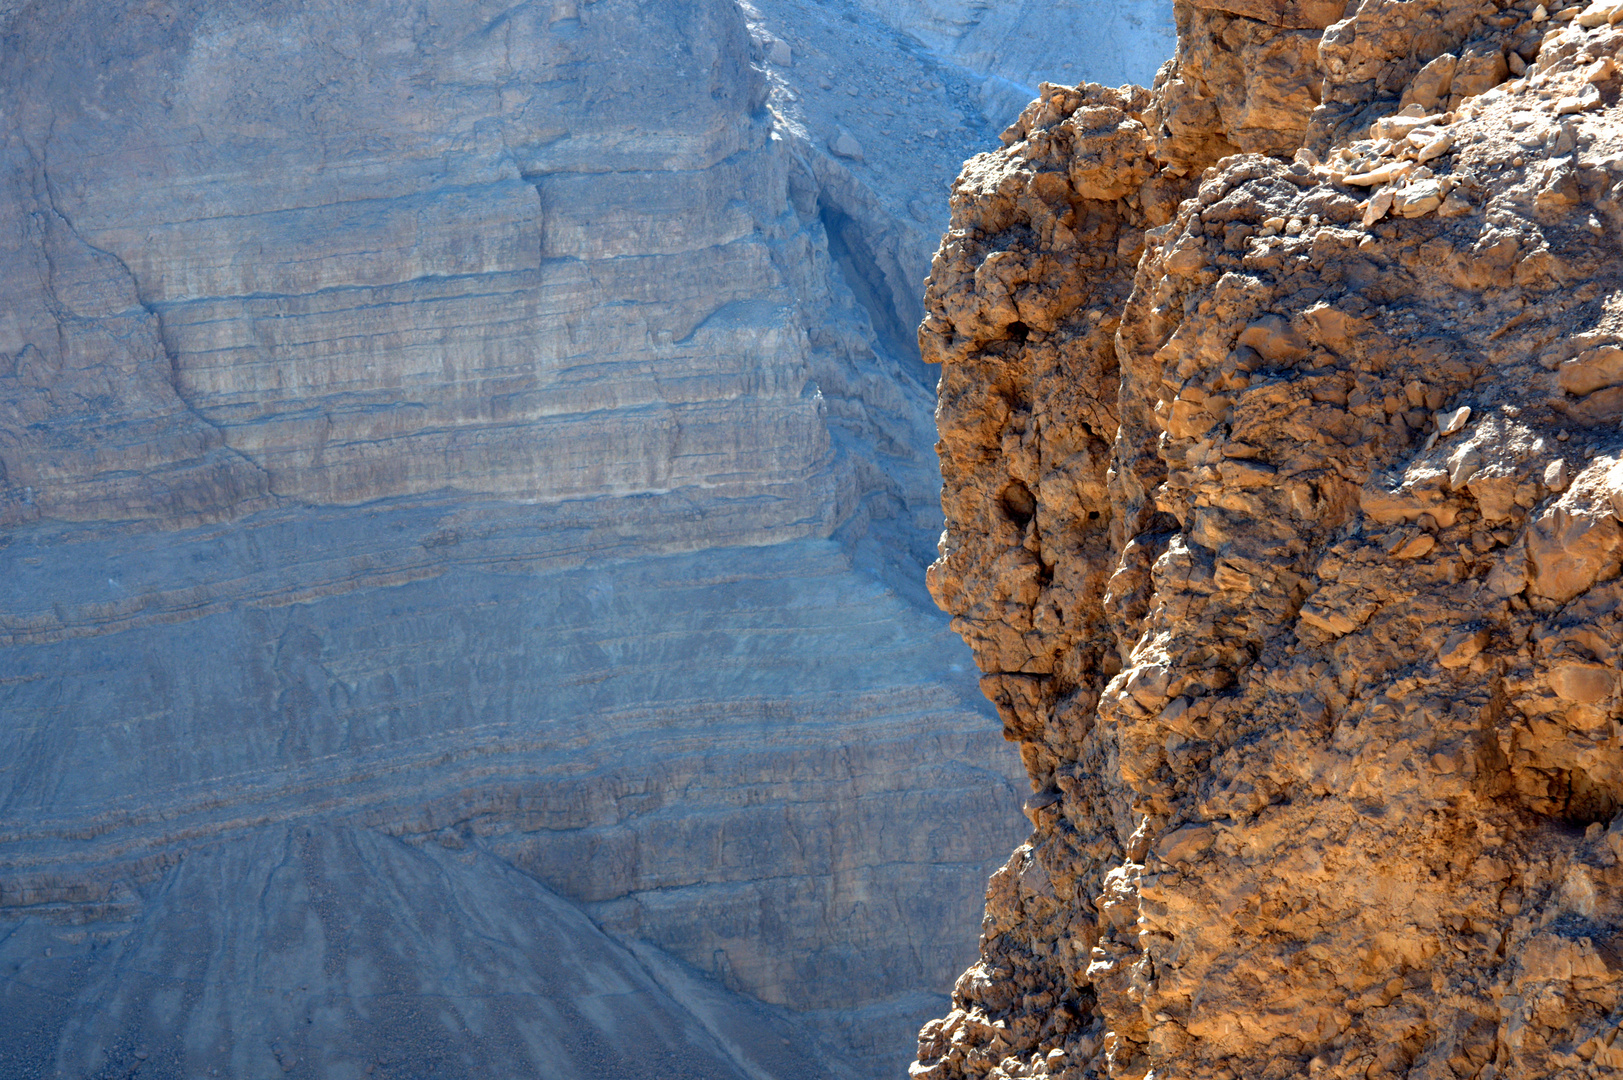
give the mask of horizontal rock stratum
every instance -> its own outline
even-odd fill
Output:
[[[948,528],[929,585],[967,642],[1031,777],[1033,833],[991,881],[979,961],[958,980],[952,1013],[923,1030],[914,1078],[1011,1077],[1495,1080],[1615,1075],[1622,1070],[1623,944],[1623,578],[1623,250],[1623,6],[1487,2],[1215,3],[1178,3],[1179,51],[1150,89],[1047,86],[995,151],[970,160],[952,191],[953,219],[930,278],[920,342],[942,369],[938,411]]]
[[[721,0],[0,1],[0,1077],[460,1077],[861,1078],[896,1074],[973,950],[982,883],[1020,836],[1018,763],[974,684],[973,661],[921,587],[940,522],[930,374],[906,340],[946,208],[920,204],[991,131],[979,92],[989,77],[918,48],[865,6]],[[861,144],[861,161],[824,150],[837,129]]]

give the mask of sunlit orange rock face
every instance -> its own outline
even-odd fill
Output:
[[[929,280],[921,344],[942,370],[938,411],[947,528],[929,587],[967,642],[1031,777],[1031,835],[990,882],[979,961],[958,980],[952,1013],[923,1029],[914,1077],[1517,1078],[1606,1075],[1623,1066],[1616,1011],[1623,1000],[1623,734],[1618,652],[1623,643],[1623,363],[1621,6],[1365,2],[1349,4],[1179,4],[1180,51],[1150,89],[1047,86],[995,151],[969,161],[952,192],[953,219]]]

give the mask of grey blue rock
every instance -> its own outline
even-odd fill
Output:
[[[940,528],[932,385],[912,340],[921,282],[946,215],[939,189],[1003,117],[982,90],[993,76],[1022,86],[1042,57],[978,67],[893,10],[794,3],[378,0],[366,3],[0,3],[0,1007],[0,1076],[578,1076],[876,1077],[899,1065],[974,948],[984,878],[1019,837],[1021,769],[976,687],[972,659],[923,596],[922,575]],[[863,149],[854,159],[826,149],[842,130]]]

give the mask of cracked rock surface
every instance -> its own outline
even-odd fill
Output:
[[[1619,686],[1623,489],[1623,202],[1623,7],[1368,0],[1321,5],[1180,2],[1178,55],[1150,89],[1046,86],[996,150],[969,161],[952,192],[953,219],[930,276],[920,343],[942,370],[938,411],[947,528],[929,587],[967,642],[1031,778],[1031,835],[990,882],[979,961],[958,980],[951,1014],[924,1027],[914,1077],[1579,1078],[1623,1070],[1623,698]]]

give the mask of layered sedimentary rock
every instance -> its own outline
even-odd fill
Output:
[[[994,3],[983,0],[859,0],[861,5],[934,50],[986,75],[979,92],[987,101],[1007,101],[1008,96],[1046,80],[1081,75],[1099,84],[1147,83],[1173,50],[1175,38],[1171,6],[1141,2],[1109,3],[1081,0],[1063,4],[1041,4],[1028,0]]]
[[[1014,763],[974,687],[971,658],[928,607],[919,580],[940,526],[929,376],[908,340],[943,212],[922,200],[990,130],[978,91],[988,75],[934,55],[858,6],[706,3],[74,3],[0,4],[0,997],[0,1075],[445,1075],[873,1076],[895,1070],[972,951],[980,882],[1018,838]]]
[[[1617,622],[1623,603],[1619,227],[1623,227],[1623,8],[1611,1],[1551,11],[1531,3],[1179,4],[1179,54],[1151,89],[1047,86],[995,151],[971,160],[952,191],[953,223],[934,264],[921,334],[926,357],[943,365],[938,413],[948,529],[929,584],[965,639],[1031,776],[1033,833],[991,880],[979,962],[958,980],[952,1013],[923,1030],[914,1077],[1566,1077],[1610,1075],[1623,1066],[1617,1011],[1623,1004],[1623,763]]]

